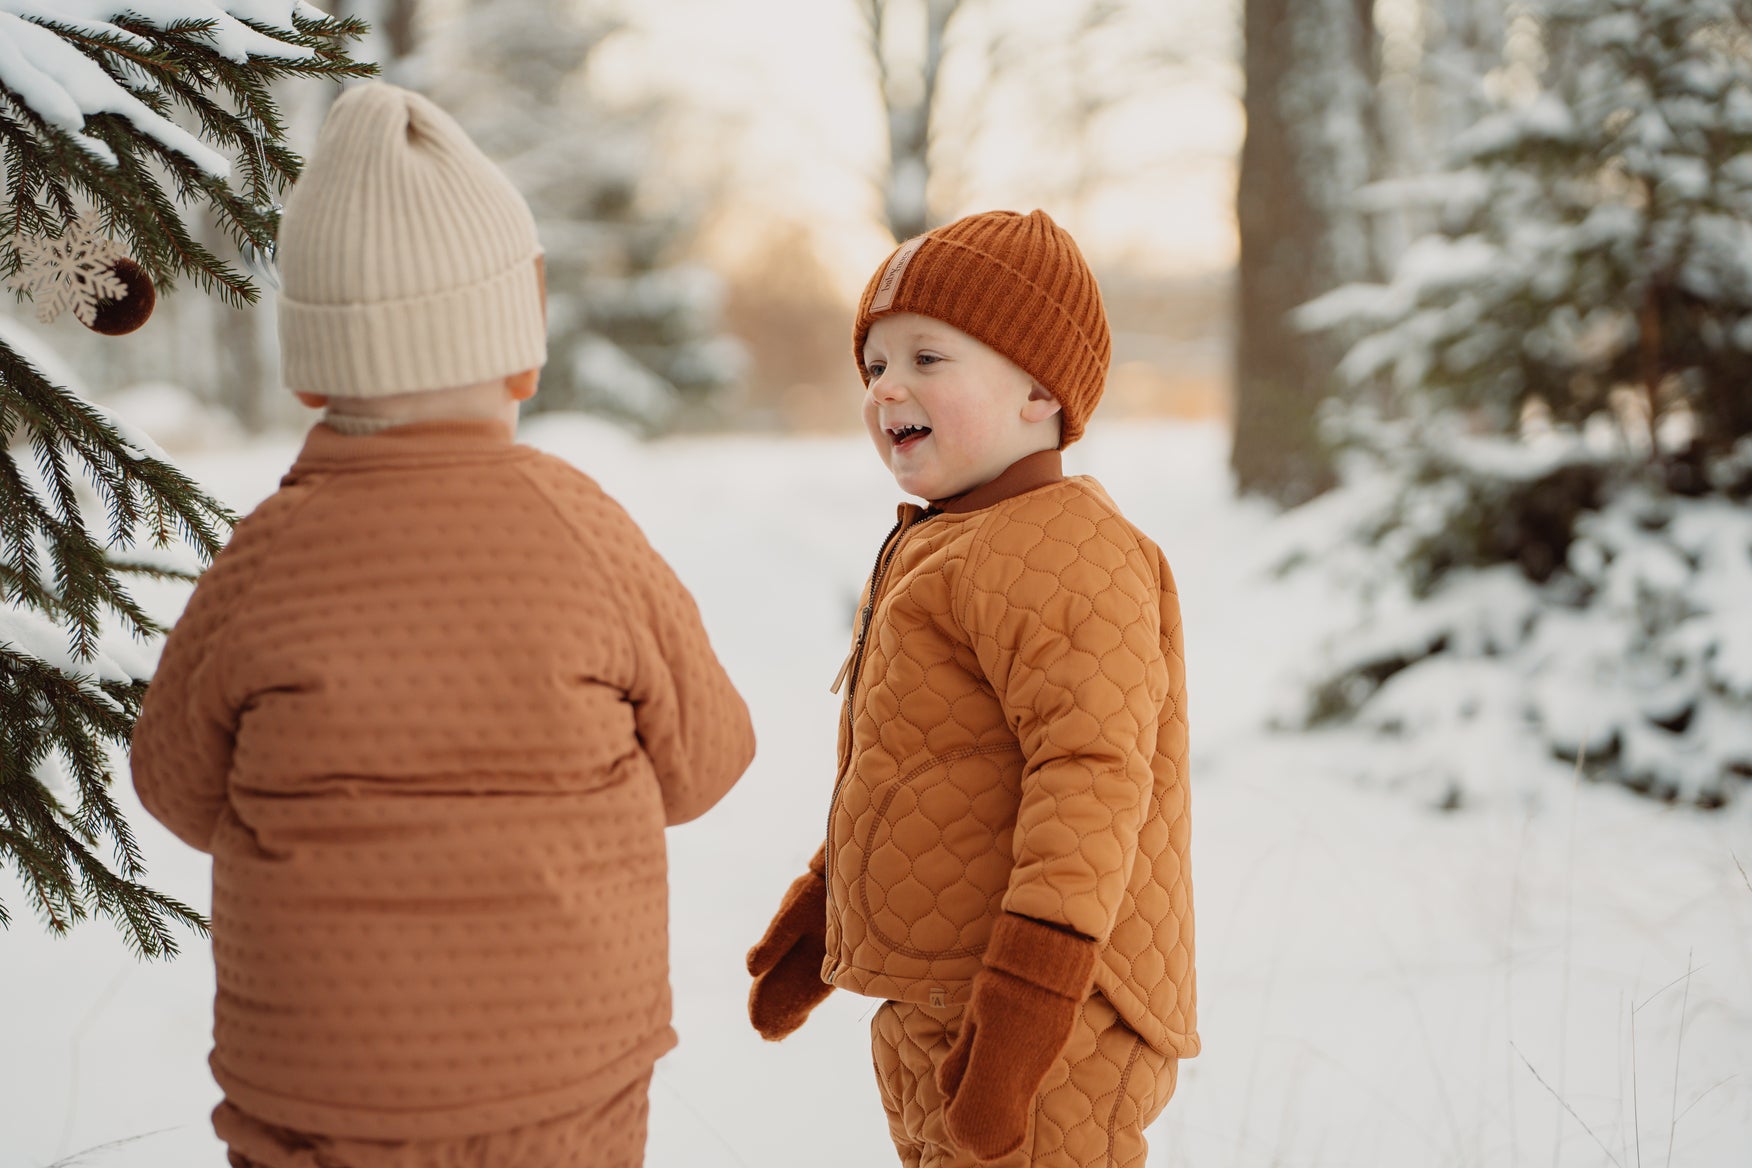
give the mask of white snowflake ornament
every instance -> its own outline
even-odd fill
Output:
[[[100,302],[120,300],[129,294],[129,286],[117,272],[117,265],[128,258],[121,248],[102,232],[100,216],[92,209],[68,226],[59,240],[45,237],[18,237],[15,242],[22,261],[18,273],[10,282],[13,288],[31,297],[36,304],[38,320],[47,324],[69,307],[78,321],[90,328],[96,325]]]

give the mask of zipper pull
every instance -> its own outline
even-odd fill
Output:
[[[857,631],[852,646],[833,681],[829,693],[837,696],[846,680],[854,660],[862,647],[868,628],[871,606],[866,604],[860,610],[857,620]]]

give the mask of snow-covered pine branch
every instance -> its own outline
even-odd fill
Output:
[[[125,80],[114,77],[55,31],[74,32],[94,43],[149,54],[156,50],[153,40],[114,21],[123,16],[166,32],[194,24],[206,24],[215,52],[242,66],[253,57],[309,62],[317,56],[315,48],[271,37],[261,27],[292,28],[294,16],[320,23],[325,14],[301,0],[0,0],[0,84],[47,122],[58,127],[95,156],[113,166],[115,157],[106,143],[83,133],[86,118],[106,112],[123,116],[139,132],[180,153],[219,179],[230,177],[228,159],[140,100]]]
[[[85,400],[51,352],[11,319],[0,318],[0,861],[17,873],[30,908],[57,933],[92,915],[111,918],[135,954],[160,958],[177,952],[177,925],[205,929],[194,909],[145,885],[141,854],[111,790],[113,749],[128,743],[152,666],[144,643],[164,631],[129,593],[125,580],[187,578],[219,549],[232,514],[166,461],[148,437]],[[333,19],[299,0],[0,0],[0,147],[8,179],[0,208],[0,277],[50,311],[70,280],[47,278],[50,267],[88,291],[115,291],[102,270],[116,242],[164,293],[183,275],[235,306],[257,299],[255,284],[192,237],[187,218],[210,213],[241,248],[270,252],[279,221],[275,199],[297,176],[301,160],[288,148],[270,82],[284,76],[358,77],[376,70],[347,56],[345,43],[366,31],[361,21]],[[37,257],[31,272],[16,282],[25,252]],[[92,325],[90,304],[81,299],[73,315]],[[0,902],[0,928],[11,919]]]
[[[280,143],[284,129],[266,82],[285,75],[344,77],[367,75],[374,67],[349,60],[339,46],[364,31],[361,22],[331,18],[302,0],[0,0],[0,145],[24,163],[13,171],[10,198],[0,212],[0,277],[18,270],[17,233],[57,237],[85,202],[98,207],[107,226],[126,235],[130,252],[161,288],[183,274],[235,306],[257,298],[253,283],[195,242],[163,190],[166,173],[179,201],[205,201],[239,247],[270,250],[276,226],[273,197],[296,177],[296,158]]]
[[[1371,206],[1416,199],[1440,227],[1405,249],[1390,283],[1345,286],[1301,308],[1298,323],[1349,343],[1339,370],[1352,396],[1330,415],[1334,431],[1369,468],[1328,508],[1355,512],[1298,558],[1324,572],[1347,570],[1366,610],[1311,673],[1295,723],[1340,723],[1413,740],[1445,806],[1515,778],[1467,770],[1480,742],[1508,742],[1530,776],[1584,757],[1588,772],[1663,798],[1719,807],[1752,781],[1752,477],[1752,54],[1752,8],[1742,0],[1542,0],[1527,7],[1538,19],[1545,65],[1537,92],[1506,98],[1453,140],[1446,172],[1371,193]]]
[[[1561,421],[1579,425],[1596,414],[1614,418],[1624,388],[1643,397],[1641,438],[1652,438],[1666,414],[1685,415],[1727,443],[1752,426],[1752,403],[1742,389],[1752,378],[1752,60],[1743,49],[1752,32],[1747,5],[1730,0],[1543,0],[1529,8],[1540,16],[1552,59],[1538,93],[1502,101],[1450,143],[1448,169],[1422,183],[1399,182],[1388,195],[1422,200],[1439,217],[1440,229],[1406,250],[1390,283],[1343,288],[1302,310],[1303,326],[1356,340],[1340,371],[1354,388],[1383,382],[1409,400],[1426,396],[1486,415],[1495,429],[1513,429],[1524,403],[1537,398]]]

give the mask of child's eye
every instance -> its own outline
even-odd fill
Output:
[[[936,355],[925,353],[920,353],[916,359],[917,363],[921,365],[935,363],[942,359]]]
[[[866,374],[872,380],[880,377],[885,368],[885,363],[881,362],[871,362],[866,365]]]

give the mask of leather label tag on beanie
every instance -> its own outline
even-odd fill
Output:
[[[929,236],[921,235],[902,245],[891,258],[881,277],[869,309],[871,313],[886,311],[893,303],[896,291],[908,265]]]

